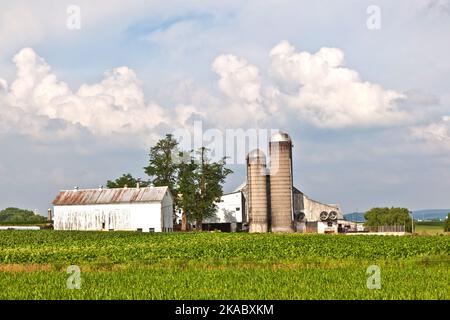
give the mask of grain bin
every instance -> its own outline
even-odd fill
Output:
[[[292,141],[288,134],[283,132],[279,132],[272,135],[269,145],[270,159],[270,180],[271,226],[272,232],[294,232],[293,223],[293,192],[292,188],[293,184],[292,165]]]
[[[266,161],[266,156],[261,150],[257,149],[250,152],[247,156],[246,163],[247,161],[247,175],[248,197],[249,233],[263,233],[268,231],[268,209],[267,184]]]

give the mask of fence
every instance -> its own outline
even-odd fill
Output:
[[[403,225],[395,225],[393,226],[376,226],[366,227],[365,226],[364,231],[369,232],[405,232],[405,226]]]

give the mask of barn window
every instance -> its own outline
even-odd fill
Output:
[[[333,225],[333,223],[331,222],[329,222],[327,223],[328,227],[332,227]]]

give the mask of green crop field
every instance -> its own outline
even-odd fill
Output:
[[[450,257],[450,236],[371,236],[217,233],[194,233],[148,234],[129,232],[68,232],[43,230],[39,231],[0,231],[0,299],[449,299]],[[66,272],[70,265],[80,266],[81,289],[69,289],[67,283],[74,274]],[[368,289],[367,283],[373,275],[366,272],[369,266],[378,266],[380,271],[381,289]]]

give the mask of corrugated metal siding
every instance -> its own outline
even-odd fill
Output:
[[[128,188],[106,189],[95,189],[73,190],[61,190],[53,202],[53,205],[80,205],[101,204],[124,203],[149,202],[161,202],[168,191],[168,187],[145,187],[143,188]]]

